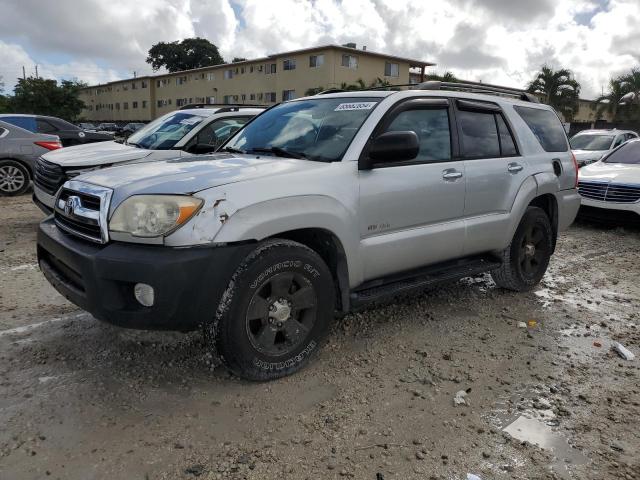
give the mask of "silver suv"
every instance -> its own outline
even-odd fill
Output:
[[[52,213],[54,206],[55,196],[65,181],[87,171],[131,163],[147,162],[213,152],[250,119],[264,110],[264,108],[232,105],[220,106],[200,104],[187,106],[158,118],[130,135],[126,141],[107,141],[70,147],[44,155],[36,162],[33,201],[46,213]]]
[[[457,278],[490,271],[498,286],[517,291],[530,290],[543,277],[560,232],[571,224],[581,203],[576,188],[577,168],[562,125],[552,108],[521,98],[448,90],[430,82],[414,90],[329,93],[278,104],[251,121],[222,147],[223,153],[94,171],[66,183],[57,196],[54,216],[41,223],[38,239],[38,260],[43,274],[63,295],[99,319],[130,328],[184,330],[203,329],[210,346],[233,372],[247,379],[264,380],[285,376],[301,368],[318,350],[336,313]]]

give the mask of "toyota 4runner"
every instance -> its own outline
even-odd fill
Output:
[[[221,153],[95,170],[67,182],[57,194],[54,215],[40,223],[37,255],[42,272],[61,294],[99,319],[124,327],[188,331],[202,327],[210,347],[234,373],[247,379],[268,380],[298,371],[319,349],[335,314],[439,282],[490,271],[497,286],[521,292],[533,288],[544,275],[560,231],[571,225],[581,201],[576,189],[577,167],[560,120],[551,107],[536,103],[524,93],[472,93],[459,86],[428,82],[412,90],[329,93],[278,104],[252,120],[223,146]]]

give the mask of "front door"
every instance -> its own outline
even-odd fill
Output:
[[[464,227],[463,215],[465,194],[464,162],[458,158],[457,136],[448,101],[440,97],[436,99],[421,98],[405,100],[397,105],[383,118],[373,134],[373,138],[387,131],[413,131],[418,135],[420,146],[418,156],[412,161],[376,165],[373,169],[359,171],[361,256],[363,267],[363,280],[369,280],[461,256],[463,247]]]

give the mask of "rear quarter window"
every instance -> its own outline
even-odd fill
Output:
[[[551,110],[518,106],[514,106],[515,110],[525,122],[539,142],[543,149],[548,152],[564,152],[568,151],[568,144],[566,134],[558,116]]]
[[[35,133],[37,131],[35,118],[31,117],[8,116],[10,117],[2,117],[1,119],[6,122],[22,128]]]

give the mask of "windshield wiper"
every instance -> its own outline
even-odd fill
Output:
[[[138,148],[142,148],[139,144],[134,142],[124,141],[124,144],[128,146],[132,146]]]
[[[271,147],[269,148],[262,147],[258,148],[254,148],[250,150],[251,152],[266,153],[271,153],[277,156],[286,158],[301,159],[309,159],[306,155],[300,152],[294,152],[278,147]]]
[[[236,153],[243,154],[247,153],[246,151],[239,149],[231,147],[226,147],[221,150],[222,151],[223,151],[231,153]]]

